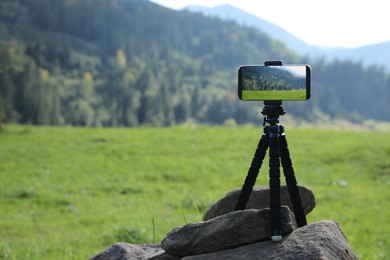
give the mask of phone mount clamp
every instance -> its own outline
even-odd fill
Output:
[[[261,114],[265,116],[263,124],[263,133],[256,150],[237,202],[235,206],[235,210],[244,210],[248,201],[260,169],[269,146],[269,167],[270,209],[271,239],[276,242],[281,241],[282,237],[281,228],[281,209],[280,186],[280,162],[281,162],[294,212],[298,227],[305,226],[307,223],[297,185],[285,135],[283,126],[279,124],[279,116],[286,114],[282,106],[282,101],[264,101],[264,107]],[[276,62],[266,62],[265,65],[283,65],[281,60]]]

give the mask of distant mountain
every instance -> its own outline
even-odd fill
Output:
[[[296,37],[284,29],[254,15],[248,13],[240,9],[230,5],[220,5],[212,8],[194,5],[190,5],[183,9],[193,12],[202,13],[207,16],[217,17],[224,20],[234,21],[243,26],[254,27],[278,40],[282,41],[289,48],[301,55],[308,55],[315,58],[336,59],[343,60],[347,59],[355,61],[362,62],[364,66],[375,65],[383,66],[390,72],[390,41],[384,43],[369,45],[357,48],[337,48],[313,46]]]
[[[323,56],[327,58],[338,59],[347,59],[355,61],[361,61],[365,66],[374,65],[384,66],[388,72],[390,69],[390,41],[382,43],[369,45],[356,48],[322,48],[318,47],[317,50],[318,51],[317,55]],[[315,53],[310,53],[313,55]]]
[[[235,21],[240,25],[250,27],[254,27],[278,40],[282,41],[284,43],[290,48],[302,55],[315,49],[314,47],[309,45],[282,28],[275,25],[265,20],[254,15],[248,13],[240,9],[230,5],[226,4],[210,8],[202,6],[195,5],[191,5],[183,8],[188,11],[202,13],[207,16],[217,17],[223,20]]]

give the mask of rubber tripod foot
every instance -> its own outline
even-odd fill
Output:
[[[275,242],[280,242],[282,240],[282,236],[278,236],[280,235],[276,236],[271,236],[272,241]]]
[[[271,234],[271,238],[273,242],[279,242],[283,239],[282,238],[281,230],[273,230]]]

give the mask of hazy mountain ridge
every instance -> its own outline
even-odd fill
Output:
[[[307,55],[314,58],[324,58],[327,60],[335,59],[344,60],[346,59],[354,61],[362,62],[364,66],[376,65],[383,66],[390,72],[390,41],[381,43],[364,46],[355,48],[331,47],[314,46],[307,43],[290,33],[286,30],[257,16],[253,15],[233,6],[225,4],[210,8],[196,5],[191,5],[184,8],[185,10],[202,13],[208,16],[217,17],[224,20],[234,21],[241,25],[245,26],[254,27],[276,39],[281,41],[286,44],[286,46],[295,51],[302,56]]]

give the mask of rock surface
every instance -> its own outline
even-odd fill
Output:
[[[221,215],[234,211],[234,208],[240,194],[241,189],[236,189],[227,194],[221,199],[212,205],[205,213],[202,220],[208,220]],[[256,209],[269,208],[269,187],[254,187],[246,206],[246,209]],[[314,208],[316,204],[314,194],[311,190],[307,188],[302,186],[298,186],[300,196],[304,210],[305,215],[311,212]],[[284,185],[280,187],[281,200],[281,204],[289,207],[293,212],[293,207],[289,195],[287,186]]]
[[[169,254],[175,256],[182,256],[195,255],[219,251],[264,240],[270,238],[270,209],[246,209],[248,210],[236,211],[208,220],[204,222],[189,224],[175,229],[168,233],[167,237],[162,240],[162,248]],[[292,232],[297,226],[294,215],[286,205],[281,208],[281,229],[283,235]]]
[[[92,260],[121,260],[140,259],[163,260],[197,260],[204,259],[208,260],[225,259],[249,260],[253,259],[285,259],[354,260],[358,258],[349,245],[339,225],[333,221],[322,221],[297,228],[287,188],[286,186],[281,186],[281,193],[282,205],[287,205],[282,207],[282,228],[283,240],[277,243],[270,241],[269,188],[265,187],[255,188],[252,193],[247,204],[247,209],[240,211],[233,211],[241,190],[234,190],[210,207],[205,213],[203,222],[191,224],[176,228],[167,234],[161,245],[139,245],[124,243],[118,243],[90,258]],[[310,189],[298,186],[305,214],[311,212],[315,206],[314,195]]]

